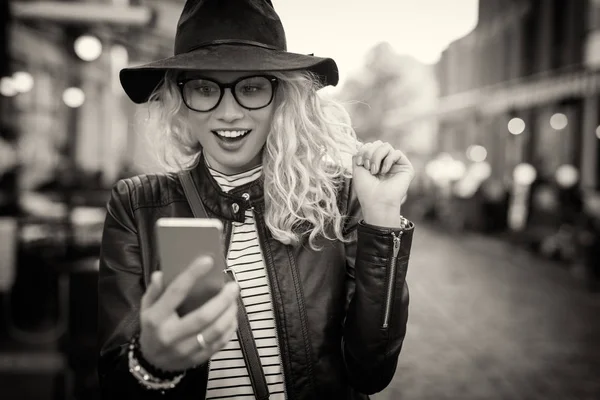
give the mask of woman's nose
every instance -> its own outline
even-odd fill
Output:
[[[227,121],[231,121],[242,118],[244,114],[244,112],[242,108],[235,99],[231,90],[226,88],[222,100],[218,106],[215,110],[215,117],[222,120]]]

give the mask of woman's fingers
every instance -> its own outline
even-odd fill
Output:
[[[141,304],[141,311],[145,310],[152,306],[159,298],[163,291],[162,271],[156,271],[152,273],[151,278],[150,284],[147,288],[146,291],[142,297]]]
[[[383,174],[387,174],[391,169],[394,164],[401,161],[403,157],[403,153],[399,150],[395,150],[393,151],[387,155],[383,161],[380,173]]]
[[[370,170],[371,164],[371,156],[374,149],[380,145],[381,141],[377,141],[373,142],[364,143],[358,151],[359,157],[362,161],[362,165],[365,169]]]
[[[218,294],[209,300],[203,305],[197,309],[185,315],[172,327],[173,331],[173,340],[180,340],[190,336],[194,336],[203,331],[217,320],[226,310],[230,308],[232,304],[237,305],[237,300],[239,293],[239,288],[236,282],[228,282]]]
[[[372,174],[387,173],[383,171],[386,166],[389,171],[388,163],[384,164],[388,157],[395,152],[395,151],[392,145],[386,142],[381,142],[380,140],[370,143],[366,143],[360,148],[355,157],[356,161],[356,165],[361,165]]]
[[[373,150],[370,158],[371,162],[370,170],[371,174],[375,175],[381,172],[382,162],[390,153],[394,151],[393,147],[388,143],[382,143]]]
[[[174,313],[177,308],[181,305],[188,295],[192,287],[196,284],[198,279],[205,275],[213,265],[213,259],[210,257],[200,257],[175,278],[163,291],[162,295],[156,300],[152,306],[152,313],[156,319],[166,318]]]
[[[358,150],[355,156],[354,157],[356,161],[356,165],[361,166],[365,166],[365,161],[367,161],[364,156],[365,153],[367,149],[371,146],[372,146],[372,143],[368,142],[369,143],[364,143]]]
[[[237,314],[238,310],[237,303],[232,303],[211,324],[201,331],[194,332],[194,334],[181,341],[178,347],[178,352],[186,357],[189,361],[191,365],[197,365],[205,362],[214,354],[227,345],[232,338],[237,328]],[[197,334],[202,334],[204,341],[205,347],[202,347],[197,338]]]
[[[230,320],[229,326],[225,329],[223,334],[218,338],[217,338],[212,346],[215,351],[219,351],[225,347],[226,347],[229,342],[233,339],[238,327],[237,312],[237,307],[236,312],[233,319]]]
[[[411,177],[411,181],[414,177],[414,168],[412,164],[408,158],[404,153],[399,150],[395,150],[397,153],[395,162],[391,165],[390,172],[394,174],[403,172],[408,174]]]

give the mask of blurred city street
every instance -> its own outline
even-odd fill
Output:
[[[376,400],[391,400],[500,399],[591,400],[600,398],[600,295],[591,295],[581,290],[576,279],[558,265],[537,258],[504,242],[479,236],[455,236],[421,225],[415,235],[414,254],[408,274],[411,302],[408,331],[395,378],[385,391],[375,396]]]

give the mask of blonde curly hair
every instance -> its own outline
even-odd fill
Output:
[[[275,109],[271,128],[262,154],[263,164],[265,203],[265,222],[273,237],[284,244],[298,245],[307,234],[311,249],[318,250],[317,237],[345,241],[342,231],[344,218],[337,206],[337,193],[345,178],[351,177],[350,159],[356,152],[360,144],[351,125],[348,113],[340,103],[317,92],[321,87],[315,76],[307,72],[271,72],[280,82],[275,98]],[[184,105],[173,73],[169,72],[154,92],[148,104],[149,117],[155,122],[156,130],[151,142],[163,167],[168,170],[189,168],[202,149],[182,109]]]

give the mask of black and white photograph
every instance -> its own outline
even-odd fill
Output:
[[[0,400],[600,400],[600,0],[0,0]]]

